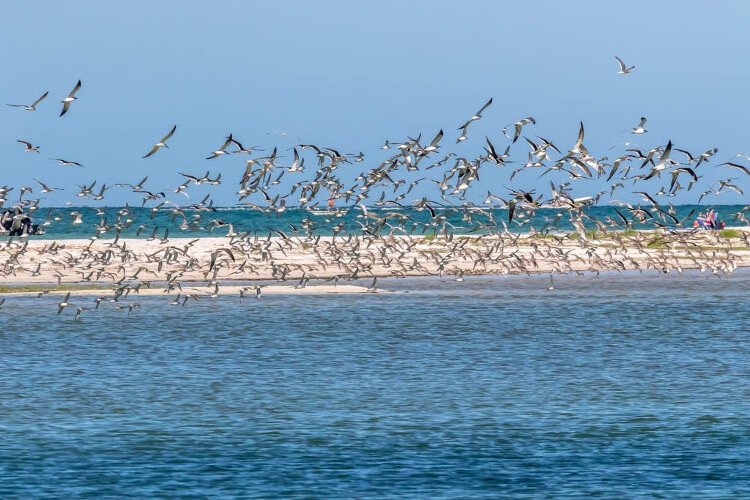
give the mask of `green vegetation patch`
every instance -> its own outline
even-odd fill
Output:
[[[734,229],[724,229],[720,231],[719,232],[719,236],[723,237],[724,238],[740,238],[742,235],[742,231],[741,231]]]
[[[39,293],[47,291],[52,292],[82,291],[99,290],[107,291],[112,289],[109,286],[92,284],[82,285],[69,284],[61,285],[28,284],[24,285],[0,285],[0,294],[17,293]]]

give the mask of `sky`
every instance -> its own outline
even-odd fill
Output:
[[[42,196],[49,207],[82,200],[73,195],[83,183],[134,183],[149,175],[147,187],[157,192],[173,189],[184,180],[178,173],[222,175],[225,184],[211,190],[217,206],[235,204],[237,184],[246,156],[204,160],[231,131],[246,146],[277,147],[290,163],[290,146],[302,142],[367,154],[367,161],[349,166],[353,174],[376,166],[388,155],[378,148],[386,138],[396,142],[421,133],[428,140],[441,128],[446,131],[443,148],[471,158],[481,153],[485,135],[502,148],[508,143],[499,130],[528,115],[538,122],[523,133],[542,136],[567,149],[574,144],[580,120],[585,123],[587,148],[601,157],[612,147],[630,140],[647,150],[671,141],[694,154],[718,146],[720,162],[748,151],[747,98],[750,3],[743,1],[702,2],[694,1],[563,2],[439,1],[136,1],[6,1],[0,21],[0,55],[3,71],[0,102],[31,103],[47,89],[51,93],[35,113],[5,106],[0,109],[0,153],[3,159],[3,185],[36,187],[33,178],[65,190]],[[494,102],[461,145],[455,145],[456,129],[491,96]],[[488,189],[503,195],[509,186],[506,173],[490,171],[472,196],[481,200]],[[112,189],[100,206],[140,202],[125,189]],[[147,159],[140,158],[176,123],[177,131],[166,149]],[[548,192],[548,179],[532,175],[516,178],[512,184]],[[61,101],[79,78],[84,84],[69,112],[60,118]],[[706,168],[706,180],[733,177],[746,186],[742,172],[724,169],[716,173]],[[747,197],[727,191],[712,203],[744,203]],[[629,75],[618,75],[615,54],[637,68]],[[581,195],[592,194],[605,184],[590,181],[574,188]],[[648,133],[637,137],[626,132],[646,116]],[[61,167],[49,158],[60,157],[79,162],[86,168]],[[40,146],[41,154],[25,153],[18,138]],[[674,202],[696,202],[698,191],[678,195]],[[202,197],[204,186],[190,188],[192,201]],[[527,149],[521,145],[514,157],[525,160]]]

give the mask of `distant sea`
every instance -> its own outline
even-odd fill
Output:
[[[121,237],[148,238],[156,226],[160,237],[167,228],[171,237],[224,236],[227,232],[227,227],[218,227],[211,232],[210,221],[215,220],[232,225],[235,232],[257,234],[265,237],[269,231],[276,230],[293,235],[295,230],[305,233],[302,227],[306,220],[316,235],[332,235],[335,227],[344,235],[349,233],[362,234],[363,210],[358,207],[351,207],[345,215],[338,217],[312,214],[306,210],[290,208],[281,213],[269,214],[246,208],[220,208],[215,211],[200,212],[201,220],[194,224],[197,211],[185,210],[186,218],[175,216],[171,209],[165,208],[153,211],[149,208],[129,207],[131,223],[121,231]],[[51,218],[51,223],[45,228],[46,234],[35,238],[59,239],[66,238],[87,238],[96,233],[96,226],[102,223],[113,225],[121,208],[111,207],[102,209],[104,216],[97,215],[97,209],[89,207],[65,207],[61,208],[40,208],[33,215],[35,224]],[[546,227],[559,231],[575,231],[564,209],[538,209],[530,219],[517,210],[513,223],[509,223],[509,231],[526,232],[532,227],[538,231]],[[391,225],[403,227],[416,235],[433,232],[435,227],[426,225],[432,221],[428,210],[394,207],[367,207],[373,215],[381,217],[388,213],[396,213],[404,216],[403,222],[397,218],[387,219]],[[473,212],[473,221],[466,220],[460,210],[452,211],[436,207],[438,214],[445,215],[449,231],[459,234],[471,232],[473,227],[490,222],[486,216]],[[688,205],[674,206],[674,217],[680,220],[687,218],[684,226],[691,227],[698,213],[706,210],[708,206]],[[585,209],[586,213],[603,222],[608,218],[622,225],[621,220],[612,206],[592,206]],[[728,226],[745,224],[735,220],[733,214],[742,209],[743,205],[724,205],[714,207],[719,216]],[[508,223],[508,210],[495,208],[492,212],[495,221]],[[642,224],[634,224],[636,228],[647,229],[656,227],[648,220]],[[74,211],[81,214],[81,224],[74,224]],[[103,237],[114,237],[114,229],[100,235]],[[386,234],[390,230],[387,225],[379,234]],[[620,212],[629,217],[626,209],[618,208]],[[139,226],[144,226],[138,235]],[[403,234],[398,230],[393,234]],[[589,227],[596,227],[588,222]]]
[[[142,304],[130,318],[104,301],[99,311],[85,311],[79,323],[71,314],[55,315],[59,298],[10,297],[0,312],[0,494],[4,498],[138,497],[391,498],[479,497],[744,498],[750,497],[750,273],[740,270],[731,275],[634,273],[559,277],[550,293],[546,277],[471,277],[462,283],[438,278],[385,279],[378,284],[393,294],[268,296],[239,303],[238,297],[205,298],[183,307],[169,305],[168,297],[128,297]],[[75,298],[74,306],[93,305],[93,298]]]

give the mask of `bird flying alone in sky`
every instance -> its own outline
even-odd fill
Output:
[[[627,74],[631,72],[635,67],[636,66],[633,66],[627,67],[625,63],[618,56],[614,56],[618,62],[619,68],[618,74]]]

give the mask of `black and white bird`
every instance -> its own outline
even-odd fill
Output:
[[[213,159],[223,155],[230,154],[226,149],[228,146],[234,142],[231,132],[226,139],[223,145],[218,149],[212,152],[210,156],[205,159]]]
[[[42,188],[41,193],[48,193],[56,191],[61,189],[62,188],[58,188],[50,187],[40,181],[36,179],[33,180],[38,183],[41,187]]]
[[[73,89],[66,98],[61,101],[63,105],[62,111],[59,116],[66,114],[70,106],[73,101],[79,99],[74,95],[81,89],[82,83],[80,79]]]
[[[491,97],[474,115],[467,120],[464,124],[457,128],[457,130],[461,130],[467,128],[469,124],[482,118],[482,113],[492,104],[493,100]]]
[[[648,132],[645,128],[645,124],[647,120],[645,117],[641,117],[639,122],[637,126],[631,129],[631,133],[636,134],[643,134],[647,132]]]
[[[15,107],[22,107],[27,111],[34,111],[36,110],[36,106],[42,102],[47,96],[49,92],[47,90],[46,92],[30,105],[20,104],[7,104],[8,106]]]
[[[72,166],[85,167],[81,163],[73,161],[69,161],[61,158],[49,158],[58,162],[59,162],[60,166]]]
[[[27,152],[32,152],[39,153],[39,146],[35,146],[30,143],[30,142],[22,140],[17,140],[17,142],[24,144],[26,153]]]
[[[618,62],[619,68],[618,74],[622,74],[622,75],[630,73],[635,67],[636,66],[633,66],[627,67],[625,63],[618,56],[614,56]]]
[[[69,305],[69,301],[71,294],[72,293],[68,292],[63,300],[63,301],[58,304],[58,310],[57,315],[61,314],[64,309]]]
[[[174,125],[170,131],[163,137],[161,138],[159,142],[155,143],[152,148],[143,158],[149,157],[156,153],[160,148],[165,147],[169,147],[166,142],[166,141],[172,137],[176,130],[176,125]]]

